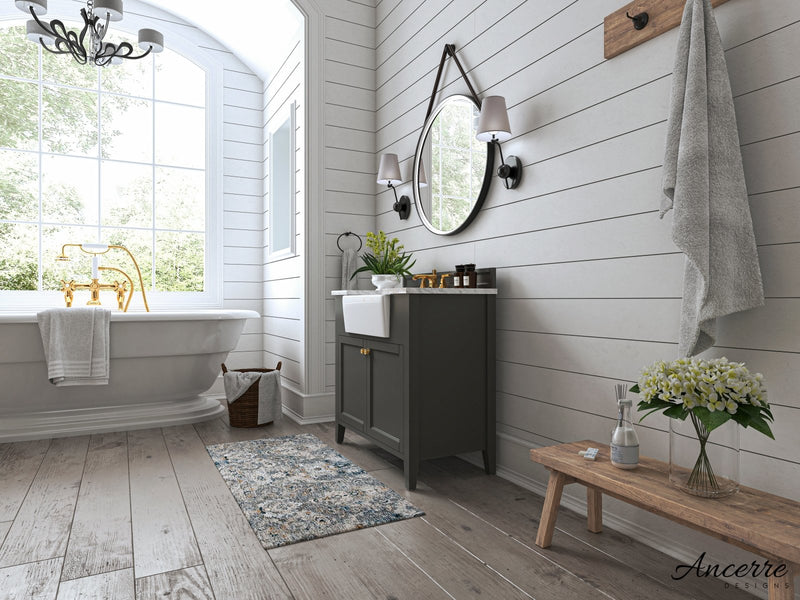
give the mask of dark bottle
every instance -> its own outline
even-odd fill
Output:
[[[465,265],[456,265],[455,269],[456,271],[453,277],[453,287],[466,287],[464,281]]]
[[[475,264],[465,264],[465,271],[463,279],[463,287],[476,288],[477,286],[477,274],[475,270]]]

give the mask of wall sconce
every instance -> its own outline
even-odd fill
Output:
[[[403,195],[398,199],[397,193],[394,184],[402,182],[397,154],[392,153],[386,153],[381,156],[380,164],[377,179],[378,184],[386,185],[394,191],[395,201],[393,208],[398,213],[401,220],[409,219],[411,205],[408,196]]]
[[[503,179],[506,189],[514,189],[520,183],[522,167],[520,159],[515,156],[509,156],[507,163],[503,158],[501,143],[511,138],[511,133],[505,100],[503,96],[488,96],[483,99],[478,124],[476,138],[480,141],[494,143],[500,152],[501,165],[497,172],[498,176]]]

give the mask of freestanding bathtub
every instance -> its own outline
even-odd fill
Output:
[[[253,310],[209,310],[204,311],[132,313],[112,312],[110,328],[110,380],[108,385],[57,387],[49,383],[41,339],[35,314],[0,313],[0,442],[192,423],[213,418],[225,411],[218,401],[200,395],[212,386],[228,353],[234,349],[247,319],[260,316]]]

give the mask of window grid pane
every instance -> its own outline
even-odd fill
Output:
[[[48,55],[25,39],[23,22],[8,22],[0,27],[0,176],[0,290],[60,290],[62,280],[88,281],[91,271],[85,255],[73,248],[69,264],[54,261],[63,243],[101,242],[126,246],[139,261],[146,288],[151,291],[204,291],[206,227],[205,138],[205,71],[174,51],[101,69],[77,64],[70,57]],[[135,277],[135,270],[128,258],[108,254],[108,262]],[[114,281],[112,273],[100,278]]]

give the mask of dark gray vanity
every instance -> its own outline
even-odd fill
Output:
[[[399,288],[379,291],[333,291],[336,297],[336,405],[337,443],[343,442],[345,429],[354,430],[404,461],[406,488],[415,489],[420,460],[482,450],[486,473],[495,473],[495,307],[496,289]],[[379,337],[345,331],[342,297],[368,295],[389,295],[389,337]]]

